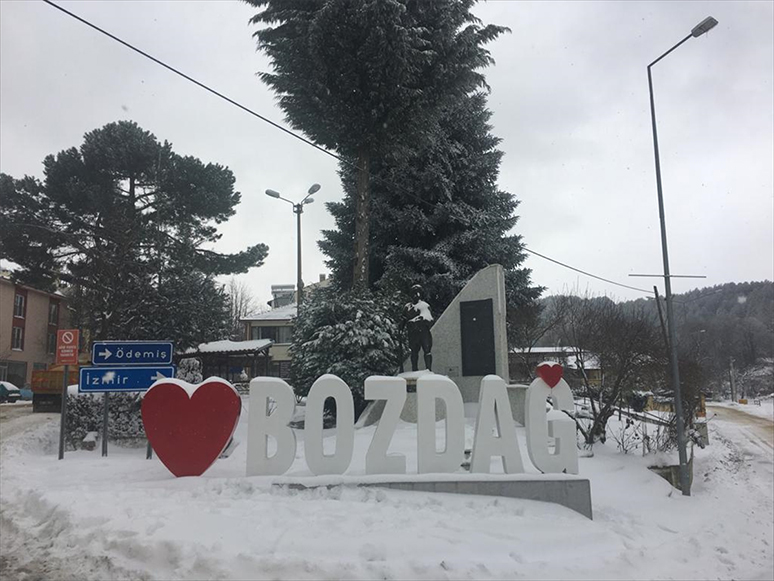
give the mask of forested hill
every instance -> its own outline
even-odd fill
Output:
[[[682,322],[710,322],[718,318],[725,318],[741,320],[750,319],[758,322],[770,332],[774,332],[774,281],[730,283],[692,290],[686,293],[674,295],[675,315],[678,319],[678,325]],[[639,304],[653,302],[646,299],[638,299],[624,304]]]
[[[774,391],[774,283],[770,281],[756,282],[728,283],[674,295],[674,314],[679,356],[687,363],[691,361],[701,372],[704,385],[722,393],[726,390],[731,368],[742,388],[740,393],[763,394]],[[607,297],[577,297],[574,301],[560,296],[550,296],[542,299],[543,310],[538,323],[527,331],[533,333],[525,338],[523,345],[548,346],[562,344],[570,345],[583,338],[578,332],[580,327],[586,328],[584,334],[587,344],[604,345],[604,337],[593,336],[600,333],[594,317],[584,319],[584,305],[605,304],[621,312],[622,321],[645,316],[658,328],[659,322],[656,300],[644,298],[615,304]],[[661,301],[664,320],[666,316],[663,295]],[[658,342],[663,343],[663,333],[658,333]]]
[[[718,391],[724,392],[729,373],[733,365],[741,394],[764,394],[774,392],[774,284],[770,281],[757,282],[730,283],[691,291],[674,297],[674,312],[678,341],[682,351],[693,354],[710,384]],[[640,299],[631,303],[655,302]]]

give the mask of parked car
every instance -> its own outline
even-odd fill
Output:
[[[0,403],[8,402],[13,403],[21,399],[21,391],[14,385],[9,382],[5,381],[0,381]]]

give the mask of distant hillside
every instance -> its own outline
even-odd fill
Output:
[[[756,282],[731,283],[698,289],[685,293],[674,295],[674,316],[680,352],[690,355],[704,369],[708,384],[720,391],[725,391],[732,360],[738,383],[750,378],[751,393],[769,393],[774,391],[774,296],[774,281]],[[642,299],[618,303],[623,310],[634,310],[639,307],[654,314],[654,320],[658,321],[655,299]],[[544,297],[543,325],[548,328],[555,296]],[[552,345],[561,338],[549,330],[538,340],[537,345]],[[661,296],[663,315],[666,319],[665,305]],[[602,297],[592,300],[609,300]]]

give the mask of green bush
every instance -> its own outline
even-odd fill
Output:
[[[294,325],[292,348],[291,379],[297,397],[306,396],[315,380],[325,374],[333,374],[345,381],[352,391],[357,417],[365,407],[364,390],[364,380],[371,375],[394,375],[399,367],[400,346],[398,318],[394,316],[396,303],[369,291],[341,291],[331,288],[315,291],[301,306]],[[329,406],[325,409],[332,413],[333,408]]]
[[[145,434],[140,411],[141,402],[140,395],[136,393],[111,393],[108,402],[108,437],[110,441],[133,445],[144,445]],[[80,449],[83,438],[90,432],[102,433],[104,403],[102,394],[82,394],[77,396],[67,395],[67,413],[65,437],[67,447],[72,450]]]

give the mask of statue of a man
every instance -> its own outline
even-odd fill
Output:
[[[418,359],[420,347],[423,352],[426,370],[432,370],[432,340],[431,329],[433,318],[428,303],[423,300],[423,288],[417,284],[412,287],[411,291],[413,301],[406,304],[403,311],[403,324],[407,327],[412,371],[418,371]]]

